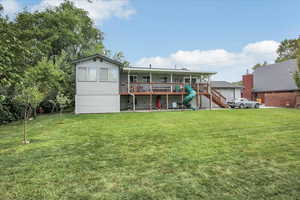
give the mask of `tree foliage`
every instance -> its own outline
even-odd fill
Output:
[[[15,85],[20,79],[26,67],[30,62],[30,58],[32,54],[31,49],[26,47],[23,41],[19,37],[21,31],[16,28],[12,22],[9,22],[7,18],[0,17],[0,33],[1,37],[0,42],[0,87],[7,87]]]
[[[73,3],[69,1],[66,1],[53,9],[48,9],[42,12],[37,12],[33,13],[27,12],[23,12],[17,15],[16,20],[16,27],[22,31],[19,38],[23,41],[25,41],[31,46],[37,46],[36,53],[39,58],[46,56],[48,57],[60,55],[64,50],[72,58],[82,56],[91,49],[96,48],[99,52],[103,47],[102,43],[103,37],[102,32],[95,27],[93,22],[85,10],[75,7]]]
[[[262,64],[258,63],[253,66],[252,69],[254,70],[260,67],[266,66],[268,64],[267,61],[264,61]]]
[[[299,89],[300,89],[300,48],[297,50],[297,68],[298,68],[294,74],[294,79],[296,84]],[[298,40],[298,45],[300,46],[300,40]]]
[[[281,42],[277,51],[278,56],[275,62],[282,62],[291,59],[295,59],[297,58],[297,54],[299,47],[299,39],[286,39]]]

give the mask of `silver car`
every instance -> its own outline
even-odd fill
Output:
[[[238,98],[231,100],[226,103],[232,108],[242,108],[240,109],[247,108],[259,108],[260,106],[259,102],[254,101],[250,101],[244,98]]]

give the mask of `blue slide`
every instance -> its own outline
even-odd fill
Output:
[[[191,102],[194,97],[196,97],[196,92],[191,86],[187,85],[185,85],[185,88],[184,86],[186,93],[187,91],[187,94],[183,100],[183,105],[187,107],[188,109],[192,109],[195,110],[195,108],[191,106],[190,102]]]

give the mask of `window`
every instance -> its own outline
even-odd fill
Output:
[[[113,67],[115,68],[110,68],[109,73],[109,81],[117,81],[118,79],[118,68],[117,68]]]
[[[191,83],[190,82],[190,77],[185,77],[184,79],[184,83],[187,84]]]
[[[150,83],[150,76],[143,76],[142,79],[143,82]]]
[[[196,77],[193,77],[192,80],[192,84],[194,84],[198,82]]]
[[[78,81],[97,81],[97,71],[96,67],[79,67],[78,70]]]
[[[175,78],[175,83],[181,83],[182,81],[182,79],[180,78]]]
[[[87,68],[85,67],[79,67],[78,70],[77,74],[78,72],[78,81],[86,81],[86,74]]]
[[[161,82],[166,83],[168,82],[168,77],[161,77],[160,80]]]
[[[135,75],[130,75],[130,83],[136,83],[137,81],[137,76]]]
[[[109,77],[108,68],[100,68],[100,81],[108,81],[109,79]]]

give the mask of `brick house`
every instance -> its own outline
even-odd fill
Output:
[[[243,85],[244,83],[243,97],[252,100],[259,100],[267,106],[286,107],[296,107],[296,100],[300,94],[299,90],[296,85],[293,78],[293,74],[297,69],[297,61],[294,59],[283,62],[268,65],[255,69],[252,74],[247,74],[243,76]]]

